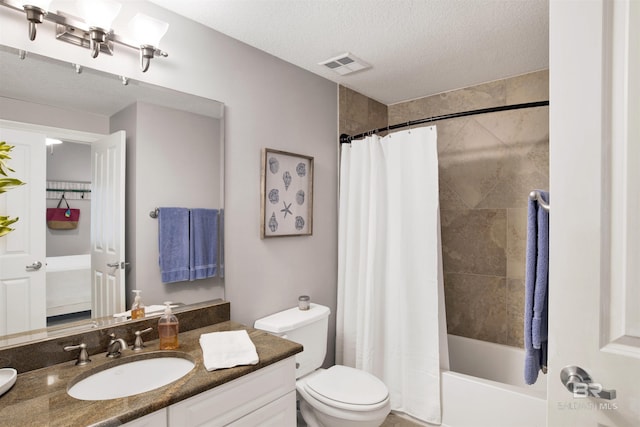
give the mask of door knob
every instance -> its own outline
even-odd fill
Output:
[[[27,271],[35,271],[39,270],[42,266],[42,264],[40,261],[36,261],[38,262],[35,262],[30,265],[28,265],[25,267]]]
[[[576,366],[567,366],[560,371],[561,383],[576,397],[594,397],[609,400],[616,399],[616,389],[605,390],[601,384],[593,382],[589,374],[581,368]]]

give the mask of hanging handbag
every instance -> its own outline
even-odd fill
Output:
[[[61,230],[68,230],[77,228],[80,214],[80,209],[71,209],[64,195],[64,193],[58,203],[56,208],[47,208],[46,213],[47,228]],[[63,201],[65,202],[66,208],[60,206]]]

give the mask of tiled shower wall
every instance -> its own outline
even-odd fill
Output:
[[[448,332],[452,334],[519,347],[523,347],[524,266],[526,239],[526,215],[528,195],[532,189],[548,189],[548,106],[528,109],[478,115],[437,122],[442,243],[445,293]],[[387,106],[389,125],[417,119],[470,110],[544,100],[548,100],[548,70],[547,70]],[[369,109],[378,103],[341,86],[340,91],[340,132],[352,134],[388,125],[382,120],[373,122],[364,120],[373,116]],[[356,129],[356,121],[364,127]]]

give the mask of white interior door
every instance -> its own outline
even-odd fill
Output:
[[[551,196],[550,229],[550,254],[548,426],[637,427],[640,422],[640,2],[621,0],[566,1],[552,0],[550,4],[550,182]],[[581,367],[592,379],[585,381],[575,376],[571,392],[560,381],[561,370],[569,365]]]
[[[125,188],[125,131],[119,131],[92,144],[91,156],[92,160],[92,207],[91,211],[92,289],[92,317],[102,317],[125,311],[125,242],[124,238]]]
[[[19,217],[19,221],[13,224],[14,231],[0,238],[0,336],[46,327],[46,301],[45,258],[46,254],[45,187],[46,159],[45,134],[0,128],[0,139],[15,147],[12,151],[9,166],[16,171],[10,176],[18,178],[27,184],[0,194],[0,216]]]

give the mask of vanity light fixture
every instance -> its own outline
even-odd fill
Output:
[[[140,45],[140,65],[143,72],[147,71],[159,43],[168,30],[169,24],[144,14],[138,13],[129,21],[129,26],[135,40]]]
[[[111,32],[112,23],[119,13],[122,5],[114,0],[77,0],[76,3],[80,13],[84,20],[89,26],[89,46],[93,58],[97,57],[100,51],[102,44],[107,42],[108,36]]]
[[[51,0],[26,0],[29,2],[23,6],[27,19],[29,23],[29,40],[35,40],[37,30],[36,28],[37,24],[43,23],[45,16],[48,12]]]
[[[138,50],[140,54],[140,68],[145,73],[149,68],[150,62],[153,57],[168,57],[167,53],[157,48],[160,40],[168,30],[169,24],[142,14],[137,14],[131,21],[129,25],[133,37],[129,39],[113,32],[112,25],[120,10],[123,5],[113,0],[77,0],[76,5],[82,18],[77,18],[64,12],[49,10],[51,0],[0,0],[0,5],[26,14],[29,25],[29,38],[33,41],[36,37],[36,26],[46,21],[53,22],[56,26],[56,39],[90,49],[91,55],[95,59],[101,52],[113,56],[115,44]]]

